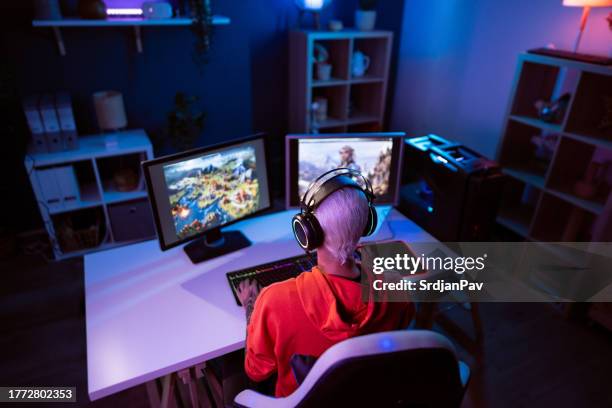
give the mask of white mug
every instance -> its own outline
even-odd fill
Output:
[[[317,63],[317,79],[322,80],[328,80],[331,78],[332,66],[331,64],[327,63]]]
[[[352,59],[352,75],[355,77],[359,77],[363,76],[366,72],[370,65],[370,58],[366,55],[359,51],[354,51]]]

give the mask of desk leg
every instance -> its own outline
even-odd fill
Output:
[[[203,378],[209,389],[211,393],[216,406],[220,407],[224,406],[223,400],[224,398],[223,389],[212,369],[204,363],[195,366],[196,377]]]
[[[176,378],[176,374],[172,373],[163,377],[162,382],[162,391],[161,408],[172,408],[176,407],[174,392],[175,393]]]
[[[200,405],[200,401],[202,401],[202,407],[211,406],[209,398],[204,394],[198,392],[198,382],[195,367],[185,369],[178,372],[178,376],[182,379],[183,384],[187,385],[189,393],[189,397],[191,404],[191,408],[198,408]]]
[[[157,379],[156,379],[146,383],[146,387],[150,405],[151,408],[161,408],[161,404],[160,397],[157,384]]]

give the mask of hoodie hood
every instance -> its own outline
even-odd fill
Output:
[[[363,302],[362,297],[363,286],[358,282],[337,276],[324,274],[318,267],[314,267],[310,273],[303,273],[295,279],[298,295],[307,316],[314,326],[319,328],[322,334],[332,340],[337,341],[376,330],[377,323],[384,320],[387,304],[383,302],[374,302],[371,295],[368,302]]]

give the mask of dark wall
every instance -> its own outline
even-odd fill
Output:
[[[163,145],[167,112],[172,108],[174,95],[178,90],[200,97],[199,108],[207,113],[205,128],[196,145],[202,146],[247,135],[255,131],[267,131],[273,139],[272,154],[274,167],[282,165],[282,138],[287,128],[287,31],[297,26],[297,10],[293,0],[218,0],[212,2],[214,13],[231,17],[231,25],[215,27],[207,63],[200,68],[193,61],[193,33],[186,27],[143,28],[144,53],[138,54],[135,49],[133,33],[130,28],[68,28],[62,30],[68,54],[64,57],[59,56],[51,30],[30,27],[33,11],[29,2],[1,2],[0,9],[3,23],[2,48],[5,76],[9,82],[3,85],[16,95],[65,90],[71,92],[79,133],[84,134],[97,132],[91,97],[94,91],[113,89],[123,93],[130,128],[143,128]],[[392,29],[399,36],[404,1],[387,1],[379,3],[379,28]],[[15,111],[15,141],[7,153],[11,158],[10,171],[22,172],[23,148],[26,135],[18,107]],[[336,0],[323,14],[324,23],[331,15],[341,18],[347,26],[352,26],[356,0]],[[16,185],[4,187],[36,211],[25,174]],[[282,192],[281,172],[274,171],[273,185],[277,195]],[[40,222],[33,213],[31,222],[20,222],[19,229],[35,227]],[[13,220],[2,211],[2,225],[13,224]],[[169,153],[173,148],[157,148],[157,154]],[[9,98],[7,104],[18,103],[18,98]]]

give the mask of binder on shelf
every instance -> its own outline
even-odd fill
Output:
[[[55,172],[55,175],[59,189],[62,202],[64,208],[74,207],[76,205],[80,202],[80,194],[79,187],[73,165],[67,165],[54,168]]]
[[[60,132],[60,126],[55,107],[55,101],[53,96],[49,94],[45,94],[40,97],[38,106],[42,120],[49,153],[50,152],[56,152],[64,150]]]
[[[61,135],[64,149],[69,150],[73,150],[78,149],[79,144],[77,131],[72,108],[71,97],[67,92],[58,92],[55,97],[55,106],[59,122]]]
[[[22,105],[24,112],[32,138],[32,151],[35,153],[44,153],[48,152],[48,148],[44,130],[44,126],[38,108],[38,94],[24,98]]]
[[[60,210],[63,206],[62,197],[56,175],[56,168],[46,168],[44,169],[40,169],[36,171],[36,175],[39,186],[40,198],[42,202],[49,212]]]

